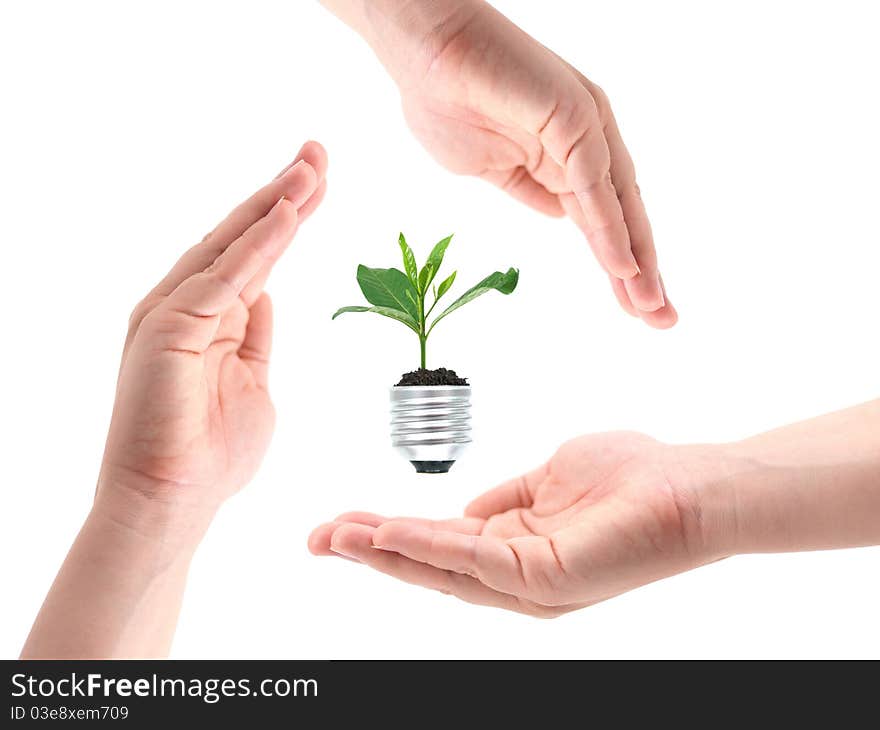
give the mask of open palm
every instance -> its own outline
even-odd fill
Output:
[[[435,521],[412,518],[386,518],[363,512],[348,513],[316,529],[310,538],[310,549],[318,555],[342,554],[399,579],[456,595],[469,602],[505,608],[541,616],[553,616],[600,601],[633,588],[716,559],[703,549],[693,488],[695,469],[684,465],[679,450],[635,433],[610,433],[577,438],[563,445],[545,465],[484,494],[469,505],[463,518]]]
[[[670,327],[678,316],[667,301],[659,274],[650,224],[637,186],[633,164],[623,142],[605,94],[598,87],[487,4],[475,3],[472,11],[450,24],[428,53],[413,54],[426,60],[423,66],[406,57],[397,62],[406,67],[391,70],[400,86],[405,116],[415,135],[438,161],[453,172],[478,176],[508,191],[515,198],[549,215],[569,215],[584,232],[597,258],[608,273],[621,306],[654,327]]]

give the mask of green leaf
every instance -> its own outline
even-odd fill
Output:
[[[419,280],[421,287],[421,292],[426,292],[428,287],[431,283],[438,272],[442,263],[447,248],[453,236],[454,235],[450,235],[437,243],[433,248],[420,274]],[[423,285],[422,283],[422,277],[426,277]],[[426,273],[430,266],[430,273]]]
[[[427,290],[428,286],[434,277],[434,272],[432,264],[429,261],[422,269],[419,275],[418,288],[419,293],[423,298]]]
[[[452,286],[457,274],[457,271],[455,271],[448,277],[442,281],[438,289],[435,294],[435,299],[438,299],[444,295]]]
[[[485,293],[494,289],[504,294],[510,294],[517,287],[519,271],[511,267],[506,273],[495,271],[463,294],[435,318],[428,332],[442,319],[456,310]]]
[[[417,295],[418,293],[404,273],[396,269],[375,269],[360,265],[357,270],[357,279],[362,292],[369,303],[375,306],[395,309],[406,313],[416,320],[418,319],[418,308],[407,294]]]
[[[418,287],[418,269],[413,251],[407,242],[402,231],[399,235],[398,242],[402,252],[405,272],[410,281],[414,287]]]
[[[344,313],[355,312],[371,312],[400,321],[418,334],[418,326],[415,320],[405,312],[393,308],[377,306],[373,307],[359,306],[347,306],[339,309],[333,314],[332,319],[334,320],[340,315]]]
[[[426,262],[432,264],[435,272],[439,271],[441,265],[447,248],[454,234],[439,241],[433,248]]]

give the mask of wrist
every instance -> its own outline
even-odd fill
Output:
[[[880,430],[880,402],[873,402],[804,422],[780,428],[739,442],[718,446],[677,447],[680,463],[685,464],[706,545],[719,557],[740,553],[773,552],[832,549],[880,544],[880,491],[876,488],[880,477]]]
[[[204,536],[220,504],[205,504],[203,500],[190,499],[185,495],[179,494],[180,489],[162,490],[142,483],[137,477],[131,476],[121,479],[102,474],[88,520],[101,528],[130,536],[133,542],[148,550],[154,551],[160,560],[169,562],[178,558],[191,556]]]
[[[119,499],[119,494],[106,489],[99,489],[99,495],[52,586],[22,651],[21,658],[100,658],[155,657],[167,655],[187,574],[198,540],[193,531],[180,529],[177,519],[131,501]]]
[[[371,47],[394,80],[400,85],[409,77],[427,70],[432,62],[442,51],[472,20],[488,4],[482,0],[435,0],[431,2],[406,2],[402,0],[372,0],[353,4],[334,0],[324,0],[323,4],[357,32]]]
[[[703,563],[721,559],[742,552],[742,523],[738,498],[738,481],[743,469],[740,456],[735,444],[697,444],[672,447],[672,462],[666,466],[670,482],[680,488],[677,495],[682,504],[682,524],[689,550]]]

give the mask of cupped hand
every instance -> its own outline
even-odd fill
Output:
[[[212,509],[247,482],[255,472],[271,439],[275,415],[268,391],[268,368],[272,329],[271,303],[263,288],[271,270],[292,239],[299,225],[319,204],[325,191],[326,153],[317,142],[307,142],[295,160],[273,180],[240,205],[199,243],[188,250],[160,283],[134,308],[124,349],[112,419],[100,475],[97,500],[133,496],[145,497],[151,503],[197,506]]]
[[[481,177],[509,192],[513,197],[548,215],[569,215],[581,229],[609,278],[622,308],[652,326],[665,329],[676,323],[677,312],[667,298],[660,274],[649,220],[637,185],[633,163],[621,137],[607,98],[600,88],[484,2],[464,0],[445,23],[409,53],[385,53],[385,62],[400,87],[405,115],[413,132],[435,159],[453,172]]]
[[[457,596],[465,601],[548,617],[581,608],[651,582],[724,557],[724,551],[701,509],[700,488],[716,462],[710,447],[672,447],[635,433],[613,433],[580,437],[563,445],[544,466],[481,495],[466,508],[465,517],[435,521],[415,518],[387,518],[364,512],[347,513],[313,531],[308,546],[315,555],[344,556],[404,581]]]

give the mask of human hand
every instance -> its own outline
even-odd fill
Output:
[[[320,203],[325,190],[326,154],[318,142],[306,142],[293,164],[229,214],[219,226],[183,255],[171,271],[135,308],[123,352],[113,413],[93,505],[40,610],[21,654],[25,658],[121,658],[166,656],[171,645],[191,559],[219,504],[251,478],[269,444],[275,415],[267,390],[267,371],[272,327],[270,302],[263,289],[272,268],[290,242],[298,226]]]
[[[163,280],[135,307],[123,353],[114,409],[95,501],[119,513],[129,514],[132,496],[144,504],[159,505],[184,514],[186,520],[198,522],[253,477],[268,445],[274,427],[274,410],[267,391],[268,362],[272,330],[271,303],[263,288],[271,270],[292,239],[298,226],[319,204],[325,191],[326,153],[317,142],[307,142],[295,160],[279,176],[232,211],[204,240],[187,251]]]
[[[551,617],[596,603],[647,583],[711,562],[728,554],[727,526],[701,493],[702,486],[714,482],[718,461],[712,447],[674,447],[636,433],[612,433],[579,437],[563,445],[544,466],[489,491],[470,504],[462,518],[435,521],[412,518],[387,518],[363,512],[348,513],[315,529],[308,541],[313,554],[344,556],[399,579],[456,596],[468,602],[513,610],[541,617]]]
[[[509,192],[513,197],[548,215],[568,215],[580,227],[608,276],[622,308],[654,327],[668,328],[677,322],[677,312],[668,300],[659,272],[651,228],[636,180],[633,163],[624,144],[608,100],[601,89],[482,0],[448,0],[439,4],[444,15],[427,19],[415,12],[399,11],[394,20],[398,35],[381,25],[369,39],[400,88],[405,116],[416,136],[437,161],[455,173],[479,176]]]

